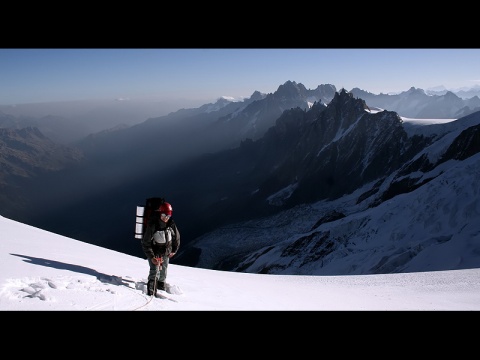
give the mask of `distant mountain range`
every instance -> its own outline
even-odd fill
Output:
[[[429,95],[423,90],[412,87],[409,90],[396,95],[375,95],[359,89],[355,88],[350,91],[353,95],[366,101],[368,106],[377,107],[397,112],[400,116],[415,118],[427,118],[434,119],[439,118],[444,119],[448,118],[453,119],[459,118],[480,110],[480,98],[476,95],[467,99],[463,99],[456,95],[452,92],[448,91],[441,95]]]
[[[17,166],[32,169],[27,173],[19,173],[13,178],[11,168],[2,167],[3,179],[14,179],[2,184],[9,197],[1,199],[0,210],[4,216],[83,241],[143,257],[137,240],[133,237],[135,207],[151,196],[165,196],[174,206],[174,215],[182,233],[182,249],[175,261],[186,265],[242,271],[296,273],[298,265],[278,266],[286,258],[271,259],[269,264],[260,268],[253,254],[265,251],[265,241],[252,244],[247,235],[242,245],[237,236],[230,235],[222,239],[226,247],[210,246],[213,232],[241,221],[268,221],[274,228],[282,226],[275,219],[299,207],[324,202],[328,203],[317,216],[315,229],[348,216],[348,211],[336,203],[347,194],[356,194],[357,212],[387,204],[390,200],[424,187],[455,165],[477,155],[480,150],[478,135],[480,98],[476,97],[464,100],[452,93],[428,95],[422,90],[413,88],[398,95],[373,95],[358,89],[337,91],[333,85],[320,85],[314,90],[307,90],[303,85],[288,81],[271,94],[254,93],[242,102],[233,102],[223,98],[195,109],[184,109],[139,123],[90,134],[67,147],[57,147],[55,157],[49,153],[41,160],[58,164],[58,158],[70,159],[60,167],[41,172],[37,164],[17,162]],[[450,119],[463,114],[458,120],[431,127],[429,134],[411,132],[399,116]],[[32,156],[36,151],[18,141],[19,122],[11,132],[2,133],[0,145],[21,150],[15,156]],[[318,241],[335,247],[336,239],[323,232]],[[370,270],[395,272],[400,268],[391,266]],[[317,256],[310,261],[320,264],[323,258]],[[51,140],[46,137],[44,147],[51,146]],[[281,236],[270,241],[274,243],[286,238]],[[3,122],[16,120],[5,116]]]
[[[181,100],[165,102],[159,101],[111,99],[113,100],[92,100],[10,105],[0,105],[0,128],[10,128],[19,129],[27,127],[36,127],[53,141],[66,145],[70,145],[75,142],[80,140],[89,135],[121,126],[130,126],[142,122],[151,117],[157,117],[177,110],[186,105]]]
[[[240,101],[235,101],[230,98],[221,97],[215,104],[206,104],[197,108],[188,109],[180,102],[169,102],[129,100],[117,100],[76,101],[52,103],[0,105],[0,128],[8,128],[19,129],[29,127],[37,127],[42,133],[53,141],[66,145],[72,145],[90,135],[142,123],[148,119],[162,117],[180,118],[203,112],[207,113],[214,112],[231,103],[247,105],[251,102],[267,97],[267,95],[256,90],[250,97]],[[375,94],[356,88],[349,90],[356,96],[364,99],[370,107],[378,107],[397,112],[402,116],[420,118],[458,118],[479,109],[480,85],[468,89],[448,90],[442,86],[434,89],[423,90],[413,87],[406,91],[398,94]],[[272,94],[268,94],[271,98],[284,96],[286,100],[302,97],[302,101],[310,106],[314,101],[323,101],[326,105],[333,97],[333,93],[338,90],[331,84],[320,85],[314,90],[308,90],[303,85],[288,81]],[[264,121],[263,126],[274,125],[274,121]],[[237,123],[243,121],[237,118]],[[287,91],[294,91],[290,95]],[[261,128],[258,133],[263,133]],[[241,114],[248,117],[248,114]]]
[[[433,88],[426,89],[425,91],[427,95],[444,95],[448,92],[452,92],[453,93],[457,96],[463,99],[469,99],[475,97],[475,96],[480,97],[480,85],[475,85],[471,87],[466,87],[455,89],[448,89],[443,86],[440,86]]]

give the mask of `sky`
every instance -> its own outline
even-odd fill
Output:
[[[272,93],[288,80],[301,83],[308,89],[313,89],[322,84],[333,84],[338,89],[350,90],[355,87],[377,94],[406,91],[412,86],[426,90],[442,86],[450,90],[473,87],[480,84],[480,49],[337,49],[325,48],[257,49],[241,48],[237,49],[195,48],[176,49],[134,48],[91,49],[87,48],[1,48],[0,53],[0,105],[103,99],[162,101],[172,99],[184,99],[190,101],[185,107],[196,107],[213,102],[223,96],[239,99],[251,96],[253,92]]]
[[[145,288],[148,266],[146,260],[56,234],[0,216],[0,311],[217,311],[453,311],[480,311],[480,268],[475,269],[371,275],[324,276],[275,275],[229,272],[212,270],[176,265],[173,259],[168,269],[167,292],[162,292],[163,298],[147,296]]]

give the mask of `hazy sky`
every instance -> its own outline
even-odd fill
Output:
[[[409,90],[411,86],[426,89],[442,85],[449,89],[480,85],[480,49],[0,49],[0,105],[75,100],[124,98],[133,99],[156,99],[175,98],[196,99],[198,106],[215,100],[222,96],[248,97],[256,90],[265,93],[275,92],[279,86],[289,80],[301,83],[309,89],[314,89],[321,84],[333,84],[339,89],[344,88],[348,90],[357,87],[376,94]]]

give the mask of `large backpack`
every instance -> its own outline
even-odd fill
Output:
[[[166,199],[159,197],[150,197],[152,198],[147,198],[144,206],[137,206],[136,218],[135,239],[142,239],[148,223],[150,217],[153,212],[154,211],[159,209],[160,205],[164,203]]]

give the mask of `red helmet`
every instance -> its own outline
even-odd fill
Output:
[[[173,211],[171,204],[167,203],[169,202],[165,202],[161,204],[159,208],[159,212],[167,215],[170,216],[172,215],[172,209]]]

